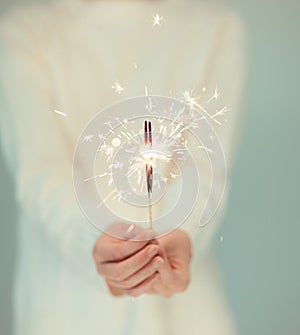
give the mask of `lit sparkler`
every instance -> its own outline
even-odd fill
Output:
[[[153,158],[151,155],[148,157],[146,157],[146,175],[147,185],[148,199],[149,217],[150,229],[152,229],[152,194],[153,174]],[[150,150],[152,147],[152,126],[150,121],[145,121],[144,124],[144,142],[145,146],[149,146]]]
[[[100,209],[108,219],[107,222],[113,222],[122,218],[129,222],[148,226],[159,235],[179,226],[190,214],[199,196],[199,190],[196,186],[199,181],[199,167],[194,157],[201,149],[206,153],[205,157],[212,170],[211,177],[211,190],[207,202],[210,206],[205,205],[201,219],[201,226],[207,224],[219,205],[224,191],[226,166],[221,145],[212,128],[210,121],[224,116],[229,109],[216,102],[220,93],[216,87],[214,99],[202,98],[194,91],[185,91],[183,97],[184,103],[172,98],[149,95],[149,88],[145,86],[145,95],[134,99],[125,100],[99,114],[95,120],[86,127],[77,144],[73,167],[73,177],[76,194],[84,212],[99,229],[106,232],[107,224],[98,223],[96,209]],[[178,203],[182,198],[187,205],[183,208],[170,203],[174,198]],[[122,93],[123,89],[118,82],[113,88]],[[85,159],[85,177],[82,176],[82,159]],[[209,90],[199,88],[202,97]],[[214,177],[220,175],[222,186]],[[162,215],[156,215],[156,207]],[[164,201],[170,195],[170,201]],[[129,234],[135,227],[131,226]],[[206,104],[210,100],[210,107]],[[185,165],[189,169],[182,169]],[[164,203],[168,206],[159,206]]]

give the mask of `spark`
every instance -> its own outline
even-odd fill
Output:
[[[216,112],[215,114],[210,117],[214,120],[214,121],[220,125],[224,125],[223,124],[221,121],[217,120],[217,117],[225,115],[229,110],[230,112],[230,109],[229,108],[225,106],[226,107],[224,107]],[[226,122],[227,122],[227,120],[223,121]]]
[[[212,153],[213,153],[213,150],[201,145],[197,147],[200,149],[202,149],[207,152]]]
[[[120,202],[121,199],[123,199],[122,193],[120,192],[119,192],[111,199],[114,200],[116,199]]]
[[[110,133],[114,134],[115,133],[114,130],[113,125],[112,127],[111,121],[106,122],[104,124],[108,126],[110,130],[109,129]]]
[[[148,166],[148,170],[165,171],[159,180],[153,175],[152,179],[153,185],[156,189],[161,189],[161,183],[165,183],[181,176],[173,172],[163,170],[170,160],[175,159],[179,161],[186,161],[185,153],[188,149],[188,142],[185,135],[185,130],[190,129],[198,123],[200,119],[196,111],[185,105],[177,110],[171,106],[170,113],[172,120],[170,123],[166,123],[164,118],[158,116],[155,124],[152,124],[151,131],[156,130],[155,135],[152,139],[150,128],[142,137],[143,129],[139,132],[130,129],[130,124],[134,122],[117,118],[113,121],[104,123],[110,132],[115,134],[107,143],[105,136],[101,134],[97,136],[104,141],[100,145],[99,151],[102,160],[106,161],[107,170],[105,180],[107,187],[112,187],[114,183],[114,178],[113,171],[126,169],[125,175],[136,184],[131,186],[135,193],[137,190],[143,194],[145,189],[151,192],[152,186],[149,181],[148,174],[144,172]],[[129,163],[128,167],[123,162],[113,161],[113,157],[122,143],[127,143],[128,147],[124,147],[124,151],[129,153],[128,161]],[[189,104],[198,109],[202,107],[199,102],[199,96],[193,91],[186,91],[183,96]],[[126,197],[128,193],[121,191],[116,191],[107,196],[113,201],[120,201]],[[114,126],[115,121],[119,124],[120,130],[118,134],[114,133]],[[104,176],[104,174],[87,178],[86,181]],[[203,149],[209,152],[213,151],[203,146],[199,145],[199,149]],[[149,208],[149,221],[151,222],[152,213]],[[221,115],[226,110],[220,110],[216,114]],[[149,203],[151,206],[151,194],[149,193]],[[145,94],[148,94],[148,87],[145,87]],[[152,103],[151,96],[148,96],[149,101]],[[108,199],[106,197],[99,207]],[[124,197],[120,196],[120,192],[123,192]],[[201,115],[201,119],[205,116]],[[88,139],[93,141],[93,138]]]
[[[97,205],[97,208],[100,208],[115,192],[116,194],[116,190],[113,190],[112,192],[103,199],[103,201]]]
[[[101,142],[105,140],[107,138],[102,134],[98,134],[98,137]]]
[[[104,143],[100,148],[100,151],[105,153],[107,157],[107,161],[112,158],[113,152],[113,148]]]
[[[68,115],[65,113],[55,109],[53,112],[62,116],[66,117]]]
[[[220,236],[220,242],[223,242],[224,239],[223,236]]]
[[[107,175],[107,173],[103,173],[98,175],[97,175],[84,179],[84,183],[85,182],[98,178],[101,178]]]
[[[162,15],[161,17],[157,12],[156,14],[152,16],[153,20],[152,23],[153,21],[153,27],[156,26],[161,26],[161,22],[163,19]]]
[[[208,112],[199,102],[200,98],[193,90],[191,91],[186,90],[183,94],[183,98],[184,102],[188,104],[192,109],[198,109],[204,113],[208,118],[216,122],[217,124],[222,125],[222,121],[221,123],[217,118],[218,116],[222,116],[230,110],[228,107],[224,107],[215,113],[216,114],[210,115]],[[208,104],[213,99],[218,99],[218,98],[221,94],[218,90],[217,85],[215,91],[215,92],[212,98],[207,101]],[[187,129],[191,127],[197,127],[197,121],[198,121],[202,120],[200,119],[196,120],[192,120],[194,121],[188,126],[185,128]],[[196,126],[195,124],[196,121]]]
[[[120,94],[124,91],[124,89],[120,84],[118,81],[116,82],[112,85],[112,89],[113,89],[115,93]]]
[[[127,234],[131,233],[135,228],[135,225],[133,224],[131,224],[126,231]]]
[[[186,90],[183,94],[184,101],[193,109],[198,105],[198,102],[200,98],[193,90],[190,91]]]
[[[113,138],[111,142],[112,146],[117,147],[119,147],[121,143],[121,140],[118,138]]]
[[[122,169],[124,164],[121,162],[117,161],[112,164],[108,166],[110,167],[108,168],[121,169]]]
[[[217,100],[221,94],[218,90],[218,88],[216,85],[213,96],[206,102],[209,103],[213,100],[215,100],[213,99]]]
[[[113,179],[111,174],[108,182],[108,186],[111,186],[113,183]]]
[[[211,118],[210,114],[207,111],[199,102],[200,98],[200,96],[196,94],[193,90],[190,91],[186,90],[183,94],[184,102],[188,104],[192,109],[198,108],[200,110],[207,116],[210,118]]]
[[[218,116],[221,116],[225,114],[229,111],[231,110],[229,108],[225,106],[226,107],[224,107],[218,111],[213,115],[212,114],[212,118],[214,118]]]
[[[138,67],[137,63],[134,63],[134,68],[137,69]]]
[[[83,138],[82,142],[88,142],[92,143],[95,135],[91,134],[89,135],[85,135]]]

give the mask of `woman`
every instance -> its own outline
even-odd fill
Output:
[[[188,87],[198,92],[205,88],[207,96],[214,91],[216,84],[223,89],[222,103],[232,107],[227,126],[216,129],[222,141],[227,159],[231,159],[234,134],[236,130],[244,72],[241,26],[233,14],[217,7],[186,1],[97,1],[64,0],[45,5],[35,5],[14,11],[2,18],[0,35],[1,113],[1,136],[6,159],[15,181],[20,213],[14,305],[15,309],[15,332],[22,335],[71,334],[146,334],[234,334],[234,327],[220,288],[217,271],[209,252],[209,244],[220,218],[220,214],[196,235],[188,235],[183,228],[157,241],[154,245],[144,242],[138,246],[100,234],[87,224],[76,203],[73,193],[71,170],[73,149],[83,127],[96,112],[122,98],[144,94],[145,85],[153,94],[180,96]],[[147,273],[124,286],[124,280],[154,261],[161,261],[155,271]],[[181,262],[180,271],[175,272],[172,266],[171,252],[175,261]],[[54,110],[63,111],[68,117],[60,117]],[[140,262],[125,263],[129,256]],[[144,294],[133,302],[127,295],[138,296]],[[123,264],[116,273],[115,263]],[[134,290],[137,284],[143,284],[142,289]],[[114,253],[116,243],[121,253]],[[105,267],[108,261],[113,261],[110,267]],[[198,221],[194,216],[189,221]]]

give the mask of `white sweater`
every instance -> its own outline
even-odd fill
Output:
[[[207,252],[209,244],[221,215],[217,215],[210,224],[192,236],[194,252],[192,280],[188,291],[166,300],[155,296],[143,296],[133,301],[127,297],[115,298],[108,293],[102,280],[96,273],[91,254],[92,247],[100,233],[91,227],[79,209],[73,191],[71,169],[73,151],[77,139],[86,122],[101,109],[122,98],[144,94],[144,86],[153,94],[170,95],[180,98],[185,89],[194,89],[199,92],[205,85],[209,98],[217,85],[223,91],[222,104],[231,107],[227,125],[216,129],[221,138],[229,164],[237,129],[240,100],[244,78],[244,66],[241,25],[234,15],[225,10],[188,1],[93,1],[65,0],[46,5],[35,5],[13,11],[2,18],[0,29],[0,122],[2,143],[8,165],[15,182],[19,208],[19,217],[14,304],[15,318],[15,333],[21,335],[76,334],[131,335],[178,335],[184,334],[225,335],[234,333],[234,327],[220,287],[216,268]],[[124,93],[118,96],[111,88],[116,79],[125,87]],[[152,27],[152,16],[156,12],[163,16],[162,26]],[[68,114],[66,118],[52,112],[56,109]]]

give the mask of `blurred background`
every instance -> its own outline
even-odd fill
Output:
[[[296,98],[300,91],[299,77],[300,45],[300,4],[298,0],[261,0],[257,2],[249,0],[224,0],[219,2],[227,4],[239,11],[248,31],[249,43],[249,75],[246,94],[246,118],[236,162],[231,176],[232,184],[229,203],[224,222],[214,240],[214,252],[220,264],[225,287],[231,308],[235,316],[239,333],[243,335],[295,335],[300,333],[300,216],[298,212],[300,205],[300,184],[299,180],[300,164],[300,152],[299,148],[300,120],[299,104]],[[0,335],[12,335],[11,299],[15,257],[17,245],[15,245],[16,215],[12,184],[0,157],[0,211],[1,215],[0,232]],[[0,0],[0,11],[11,5],[30,1]]]

